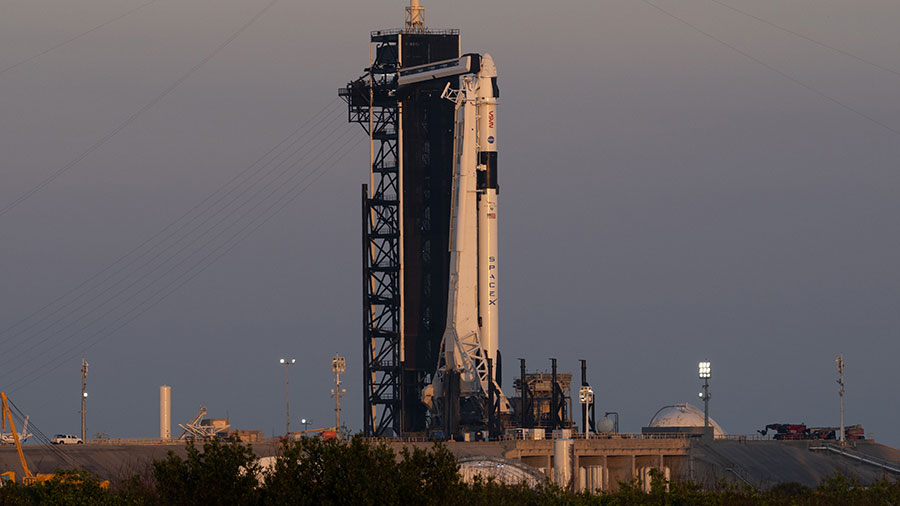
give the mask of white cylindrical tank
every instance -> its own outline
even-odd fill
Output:
[[[165,440],[171,440],[171,386],[163,385],[160,389],[160,439]]]
[[[604,466],[594,465],[579,468],[580,480],[580,487],[581,491],[592,493],[592,494],[604,490],[603,477]]]
[[[573,439],[554,439],[553,470],[554,482],[561,487],[565,488],[569,486],[572,476],[572,461]]]

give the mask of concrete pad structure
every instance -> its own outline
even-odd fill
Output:
[[[506,447],[505,456],[544,470],[548,476],[554,476],[558,484],[576,490],[587,490],[616,491],[619,487],[619,482],[627,482],[638,478],[644,488],[650,490],[649,469],[657,469],[665,476],[671,476],[674,468],[678,475],[687,464],[692,442],[686,437],[662,438],[643,438],[612,437],[600,439],[571,439],[569,454],[571,472],[565,474],[565,478],[551,471],[560,467],[559,452],[554,452],[554,440],[530,441],[520,440],[503,442]]]
[[[81,445],[62,445],[50,447],[45,445],[23,445],[23,451],[30,469],[35,473],[53,473],[60,469],[80,468],[87,471],[101,479],[116,481],[127,479],[136,474],[143,475],[154,460],[164,460],[170,451],[183,458],[187,455],[185,442],[167,442],[158,440],[148,440],[143,444],[104,444],[92,443]],[[0,472],[11,471],[21,472],[21,468],[14,445],[2,445],[0,449]],[[263,442],[253,443],[252,447],[257,456],[263,457],[275,455],[280,445],[276,441],[271,439]],[[198,447],[202,449],[202,443],[197,443]]]
[[[637,478],[647,491],[650,486],[650,469],[658,469],[665,476],[671,477],[684,475],[691,449],[691,439],[684,437],[665,438],[621,437],[616,436],[599,439],[568,439],[567,449],[568,463],[561,462],[555,447],[561,440],[507,440],[495,442],[446,442],[446,447],[459,459],[470,459],[477,456],[495,458],[502,457],[511,461],[523,463],[544,473],[547,478],[573,490],[618,491],[619,482],[627,482]],[[391,444],[398,453],[402,446],[430,447],[433,443],[417,442],[395,442]],[[568,469],[563,479],[558,471],[562,466]]]
[[[900,450],[868,440],[854,441],[846,446],[841,446],[834,441],[804,440],[798,441],[750,440],[731,440],[697,441],[692,446],[688,479],[695,481],[706,487],[713,487],[718,480],[765,489],[779,483],[794,482],[813,487],[819,484],[825,478],[839,474],[857,479],[864,484],[872,483],[882,478],[900,479]]]
[[[883,478],[900,479],[900,451],[873,441],[855,441],[848,447],[821,441],[778,441],[747,438],[719,439],[686,436],[666,437],[622,434],[584,439],[509,440],[486,442],[448,442],[443,444],[460,460],[477,466],[479,458],[488,466],[501,468],[504,461],[515,464],[520,472],[525,466],[572,490],[617,491],[620,483],[635,480],[640,489],[649,490],[651,485],[651,471],[655,469],[670,481],[693,481],[707,488],[713,488],[722,481],[764,489],[784,482],[794,482],[813,487],[826,478],[839,473],[867,484]],[[51,473],[60,468],[80,467],[103,479],[118,480],[143,472],[152,461],[164,459],[170,449],[184,458],[185,444],[149,440],[143,444],[90,444],[53,447],[26,445],[23,451],[34,472]],[[14,446],[1,446],[0,451],[0,470],[20,470]],[[260,458],[278,455],[280,444],[276,438],[252,443],[253,450]],[[398,453],[404,445],[430,449],[435,443],[376,439],[388,443]]]
[[[857,441],[846,447],[820,441],[778,441],[736,437],[732,439],[715,439],[685,435],[674,437],[650,437],[638,435],[613,435],[601,438],[568,439],[566,473],[560,473],[558,440],[508,440],[493,442],[446,442],[446,446],[457,458],[470,460],[480,455],[493,461],[500,457],[532,467],[560,485],[578,491],[618,491],[620,482],[636,480],[640,488],[649,491],[651,484],[651,470],[656,470],[669,481],[693,481],[707,488],[713,488],[723,481],[741,486],[747,485],[764,490],[779,483],[794,482],[815,488],[825,478],[839,474],[857,479],[863,484],[875,482],[883,477],[900,480],[900,451],[873,441]],[[393,442],[395,451],[406,445],[430,447],[432,443]]]

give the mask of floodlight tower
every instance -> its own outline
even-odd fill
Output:
[[[594,401],[594,393],[591,386],[586,385],[579,388],[579,400],[582,405],[583,423],[583,431],[587,438],[590,431],[588,416],[588,412]]]
[[[595,429],[594,424],[595,420],[594,413],[594,392],[592,388],[588,383],[586,377],[586,360],[581,359],[581,386],[579,390],[579,399],[582,405],[582,416],[584,425],[583,430],[586,436]]]
[[[709,400],[710,396],[709,389],[709,380],[711,376],[711,365],[709,361],[699,362],[698,370],[700,379],[704,380],[703,389],[704,389],[700,396],[704,401],[704,428],[709,428]]]

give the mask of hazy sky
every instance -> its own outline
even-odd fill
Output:
[[[461,29],[463,52],[491,52],[498,66],[501,91],[500,172],[501,344],[510,386],[516,358],[526,358],[531,369],[549,369],[549,357],[559,358],[561,370],[578,373],[578,358],[587,358],[600,412],[619,411],[622,430],[637,432],[665,403],[698,402],[697,361],[713,362],[711,414],[730,433],[750,433],[772,422],[835,425],[839,422],[835,356],[846,356],[847,423],[860,423],[878,440],[898,447],[900,326],[900,166],[900,3],[883,0],[621,0],[568,2],[424,2],[429,27]],[[284,372],[279,357],[296,357],[291,373],[292,425],[307,416],[316,427],[332,424],[330,359],[336,352],[348,357],[344,419],[354,431],[361,427],[360,184],[367,181],[368,152],[362,129],[348,124],[336,91],[368,65],[368,31],[402,25],[402,0],[323,2],[281,0],[223,47],[269,0],[159,0],[86,34],[146,3],[138,0],[0,0],[0,95],[1,209],[59,172],[59,177],[0,216],[0,385],[45,433],[79,431],[80,357],[90,361],[88,432],[130,437],[158,435],[158,385],[173,385],[174,422],[186,422],[203,403],[213,417],[230,416],[233,427],[279,433],[284,429]],[[272,172],[242,172],[286,137],[298,157],[256,165]]]

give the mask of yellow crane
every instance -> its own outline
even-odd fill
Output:
[[[2,404],[2,417],[0,417],[0,430],[5,430],[5,423],[8,419],[13,439],[24,474],[22,481],[23,485],[31,485],[51,480],[56,477],[65,482],[78,483],[81,481],[77,476],[46,474],[39,473],[35,475],[29,470],[22,448],[21,442],[19,438],[9,406],[9,402],[5,392],[0,392],[0,404]],[[0,473],[0,486],[7,481],[15,482],[16,477],[15,472],[9,471]],[[110,483],[107,479],[99,483],[100,487],[104,489],[108,489]]]
[[[13,439],[24,474],[23,479],[23,484],[32,484],[37,480],[29,469],[27,465],[19,438],[9,406],[8,399],[5,392],[0,392],[0,402],[2,402],[2,420],[0,420],[0,426],[4,431],[7,420],[8,420]],[[15,481],[15,472],[5,472],[3,476]]]

